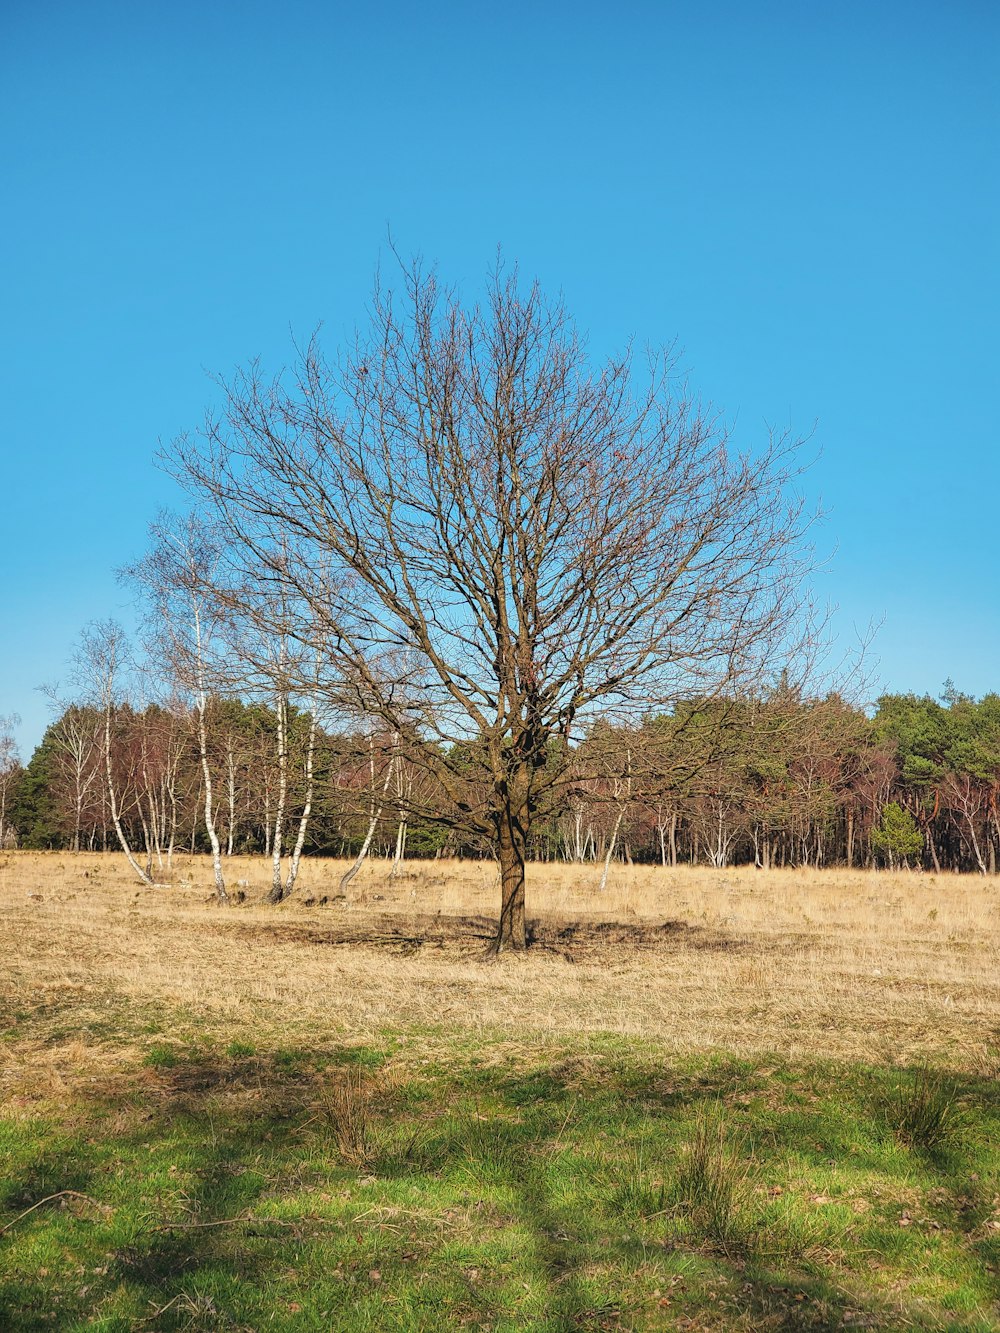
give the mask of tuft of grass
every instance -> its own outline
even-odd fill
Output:
[[[175,1068],[180,1061],[179,1052],[172,1046],[159,1043],[151,1046],[144,1056],[143,1063],[152,1068],[161,1069]]]
[[[644,1140],[635,1148],[622,1147],[614,1163],[614,1174],[618,1182],[617,1199],[624,1212],[647,1220],[665,1213],[669,1207],[670,1193],[662,1160],[658,1155],[654,1158],[648,1145]]]
[[[233,1059],[250,1058],[256,1054],[256,1046],[252,1043],[234,1039],[227,1044],[226,1051],[228,1056]]]
[[[459,1116],[456,1126],[456,1140],[460,1147],[460,1154],[468,1171],[479,1180],[501,1181],[518,1174],[524,1162],[524,1147],[518,1141],[514,1125],[510,1120],[497,1117],[495,1113],[482,1109],[478,1102]]]
[[[946,1147],[953,1139],[957,1130],[960,1116],[960,1107],[954,1082],[944,1072],[934,1069],[926,1063],[917,1069],[912,1078],[902,1083],[887,1102],[886,1117],[893,1134],[907,1147],[933,1151]]]
[[[731,1246],[745,1231],[744,1213],[752,1191],[752,1156],[748,1139],[744,1133],[732,1130],[724,1117],[716,1113],[702,1113],[696,1120],[692,1136],[682,1149],[679,1168],[675,1180],[674,1196],[679,1207],[697,1229],[724,1248]]]
[[[320,1122],[332,1138],[341,1161],[349,1165],[361,1166],[367,1163],[373,1147],[374,1135],[374,1123],[371,1104],[372,1093],[361,1066],[337,1073],[324,1091],[314,1113],[313,1120]]]

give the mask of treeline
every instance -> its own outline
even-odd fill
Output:
[[[811,700],[784,686],[761,698],[684,702],[634,728],[595,719],[574,743],[552,740],[552,765],[561,775],[532,826],[527,853],[534,859],[597,863],[606,874],[613,861],[774,866],[906,866],[995,873],[1000,845],[1000,695],[976,700],[947,688],[942,699],[885,694],[871,716],[836,695]],[[469,814],[489,799],[490,770],[481,745],[462,745],[462,785],[444,791],[426,760],[426,743],[365,724],[349,734],[322,727],[309,709],[281,699],[275,706],[210,695],[202,708],[186,702],[67,706],[50,726],[26,768],[8,762],[0,786],[0,838],[7,847],[117,850],[121,835],[152,876],[169,866],[176,851],[210,851],[214,833],[221,857],[255,853],[275,862],[275,897],[292,891],[300,855],[387,856],[397,870],[407,856],[490,855],[489,844],[468,833]]]

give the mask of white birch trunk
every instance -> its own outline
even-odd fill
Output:
[[[313,792],[314,755],[317,730],[317,710],[314,702],[311,713],[309,736],[306,759],[306,798],[299,824],[296,840],[292,855],[285,887],[285,896],[290,895],[293,890],[297,877],[311,811]]]
[[[214,879],[217,900],[222,904],[228,903],[221,858],[221,848],[214,817],[212,780],[208,758],[206,717],[207,703],[200,614],[196,602],[193,611],[196,645],[197,690],[196,707],[198,722],[198,739],[204,786],[204,811],[206,827],[212,850]]]
[[[285,692],[279,692],[277,699],[277,730],[276,734],[278,769],[278,789],[273,838],[271,848],[272,870],[272,885],[269,895],[269,902],[280,903],[284,895],[282,880],[281,858],[283,842],[283,830],[285,808],[287,796],[287,751],[288,737],[287,714],[288,700]]]
[[[620,827],[624,817],[625,808],[623,804],[619,809],[611,836],[608,842],[599,889],[600,893],[606,890],[609,873],[610,865]]]
[[[132,852],[121,823],[119,809],[113,779],[111,756],[111,706],[109,697],[106,703],[105,716],[105,766],[110,813],[115,831],[122,849],[131,867],[142,882],[149,886],[153,884],[151,875],[143,870]]]
[[[368,830],[356,860],[343,876],[340,882],[339,891],[344,893],[361,868],[369,852],[374,835],[382,815],[385,800],[393,774],[396,758],[395,753],[390,760],[382,790],[380,802],[376,810],[373,804]],[[373,782],[373,802],[374,800],[374,740],[372,737],[372,751],[371,758]]]

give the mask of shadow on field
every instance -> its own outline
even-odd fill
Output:
[[[365,910],[357,915],[340,915],[335,919],[321,922],[243,921],[233,916],[215,919],[209,928],[212,932],[246,940],[258,945],[274,942],[332,947],[364,948],[401,954],[445,952],[449,958],[478,956],[496,937],[497,921],[484,915],[416,915]],[[682,920],[666,920],[661,923],[575,920],[552,916],[531,919],[526,928],[529,950],[556,953],[572,962],[593,958],[618,962],[632,954],[673,953],[681,949],[723,953],[741,951],[751,947],[747,938],[718,929],[691,925]],[[759,954],[762,941],[754,940],[753,949]]]
[[[812,1086],[775,1082],[773,1069],[748,1061],[720,1061],[692,1074],[612,1056],[583,1055],[508,1072],[472,1062],[460,1068],[397,1068],[381,1050],[344,1049],[229,1055],[205,1050],[94,1085],[66,1128],[22,1126],[1,1185],[0,1326],[7,1331],[100,1324],[113,1329],[422,1329],[516,1327],[549,1330],[700,1328],[785,1331],[920,1328],[912,1313],[848,1291],[834,1252],[835,1227],[791,1239],[768,1222],[766,1176],[729,1232],[704,1222],[674,1185],[698,1118],[726,1115],[735,1145],[753,1143],[755,1170],[786,1163],[794,1150],[805,1168],[840,1163],[906,1183],[915,1171],[913,1155],[879,1146],[877,1121],[888,1074],[869,1070],[828,1105]],[[958,1148],[953,1160],[920,1158],[917,1165],[939,1176],[942,1209],[967,1218],[958,1239],[977,1266],[997,1268],[1000,1253],[982,1228],[992,1206],[985,1189],[969,1192],[967,1161]],[[56,1190],[75,1190],[107,1209],[44,1205],[19,1222],[15,1216]],[[997,1088],[970,1079],[959,1090],[997,1123]],[[970,1328],[938,1311],[929,1329]],[[884,1222],[889,1241],[900,1233],[893,1217]],[[842,1249],[860,1242],[840,1234]]]

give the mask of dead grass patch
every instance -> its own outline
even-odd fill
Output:
[[[247,902],[222,910],[211,901],[209,865],[201,859],[179,858],[170,888],[147,890],[131,884],[123,859],[115,856],[7,853],[0,864],[0,936],[7,965],[0,987],[0,1030],[6,1030],[8,1059],[0,1073],[0,1095],[16,1096],[41,1078],[57,1093],[128,1045],[142,1050],[153,1040],[187,1039],[174,1028],[185,1014],[211,1040],[254,1039],[256,1034],[294,1041],[296,1032],[362,1042],[385,1032],[459,1030],[538,1045],[572,1034],[640,1036],[679,1053],[723,1049],[740,1055],[771,1051],[791,1059],[934,1060],[982,1074],[1000,1068],[1000,986],[997,882],[989,878],[846,872],[620,868],[603,896],[593,867],[532,865],[528,897],[535,948],[484,968],[481,951],[492,930],[496,893],[494,866],[472,862],[413,864],[403,879],[390,881],[380,862],[365,867],[350,903],[332,897],[342,866],[330,861],[306,864],[301,891],[279,909],[266,905],[267,869],[261,861],[233,860],[229,879],[246,882]]]

